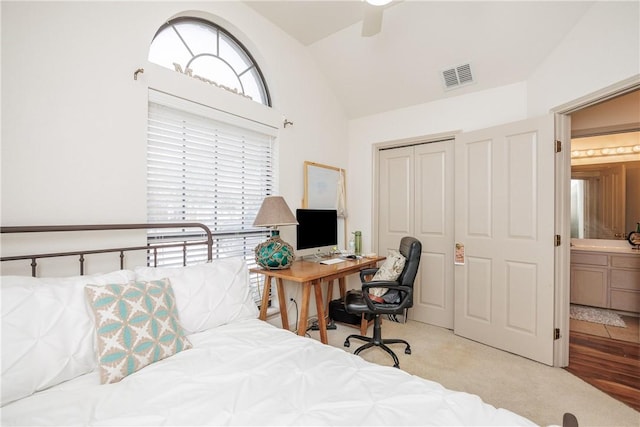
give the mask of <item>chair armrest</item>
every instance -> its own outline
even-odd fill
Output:
[[[363,287],[362,296],[362,297],[368,308],[373,312],[375,312],[375,308],[374,303],[371,299],[368,292]]]
[[[370,281],[362,283],[362,296],[369,309],[375,312],[376,311],[375,304],[380,304],[373,301],[369,296],[368,290],[371,288],[381,288],[396,289],[406,294],[398,305],[398,309],[403,309],[408,305],[414,289],[410,286],[402,285],[393,281]]]
[[[366,277],[368,276],[372,276],[380,269],[379,268],[374,268],[367,268],[360,270],[360,278],[361,282],[367,282]]]
[[[412,292],[412,287],[404,285],[401,285],[396,282],[392,281],[370,281],[368,282],[362,283],[362,289],[364,294],[364,292],[368,293],[368,289],[373,288],[382,288],[395,289],[399,290],[403,292]]]
[[[398,282],[394,281],[378,280],[374,281],[368,281],[362,282],[362,287],[363,291],[367,290],[371,288],[388,288],[395,287],[399,286]]]

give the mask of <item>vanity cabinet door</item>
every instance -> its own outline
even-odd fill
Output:
[[[588,266],[572,264],[570,274],[571,278],[570,285],[570,302],[576,304],[608,308],[608,268],[604,267]]]
[[[633,269],[639,271],[640,271],[640,256],[634,255],[632,256],[614,255],[611,258],[611,265],[612,267]]]
[[[607,267],[609,263],[608,262],[608,257],[606,254],[598,253],[587,253],[572,251],[571,256],[571,264],[582,264]]]
[[[610,305],[612,309],[636,312],[640,312],[640,270],[620,269],[611,269],[610,274]],[[631,257],[628,262],[634,261]]]
[[[640,312],[640,293],[622,290],[615,290],[611,289],[611,308],[613,309],[631,312]]]

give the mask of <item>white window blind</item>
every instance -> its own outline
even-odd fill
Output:
[[[264,197],[274,193],[273,157],[276,129],[256,122],[154,91],[150,91],[148,121],[147,168],[147,209],[149,222],[202,222],[211,229],[214,239],[213,258],[243,256],[250,267],[255,266],[254,247],[270,235],[266,229],[252,227],[253,222]],[[148,241],[180,241],[189,233],[198,233],[191,230],[158,229],[149,232]],[[158,266],[183,265],[182,248],[167,248],[158,254]],[[187,252],[187,262],[206,261],[206,250],[204,248]],[[260,300],[260,278],[251,276],[251,284],[256,302]]]

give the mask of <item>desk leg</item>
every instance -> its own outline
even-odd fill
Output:
[[[308,318],[309,302],[310,298],[311,282],[305,282],[301,285],[303,286],[303,290],[300,312],[300,318],[298,328],[298,336],[305,336],[307,328]]]
[[[328,341],[324,306],[322,295],[321,281],[316,279],[313,283],[315,293],[316,307],[318,315],[318,325],[320,334],[321,342],[327,345]]]
[[[361,335],[366,336],[369,322],[368,321],[365,316],[365,314],[362,314],[361,317],[360,333]]]
[[[344,299],[346,292],[346,279],[345,277],[341,277],[338,279],[339,283],[340,296]]]
[[[265,276],[265,284],[264,282],[262,301],[260,311],[259,319],[265,321],[266,321],[266,317],[268,305],[272,276]]]
[[[284,290],[283,279],[277,277],[276,281],[277,285],[278,298],[280,309],[281,320],[283,329],[290,330],[290,326],[288,320],[287,304]]]
[[[325,313],[328,313],[329,309],[329,305],[331,301],[333,294],[333,288],[334,280],[330,280],[329,282],[328,280],[327,296],[326,300]]]

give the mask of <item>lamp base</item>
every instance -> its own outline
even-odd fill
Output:
[[[272,230],[272,234],[270,238],[264,242],[256,246],[255,251],[255,258],[258,265],[266,269],[272,270],[289,268],[295,257],[293,247],[288,243],[283,241],[279,236],[279,232],[276,230]]]

